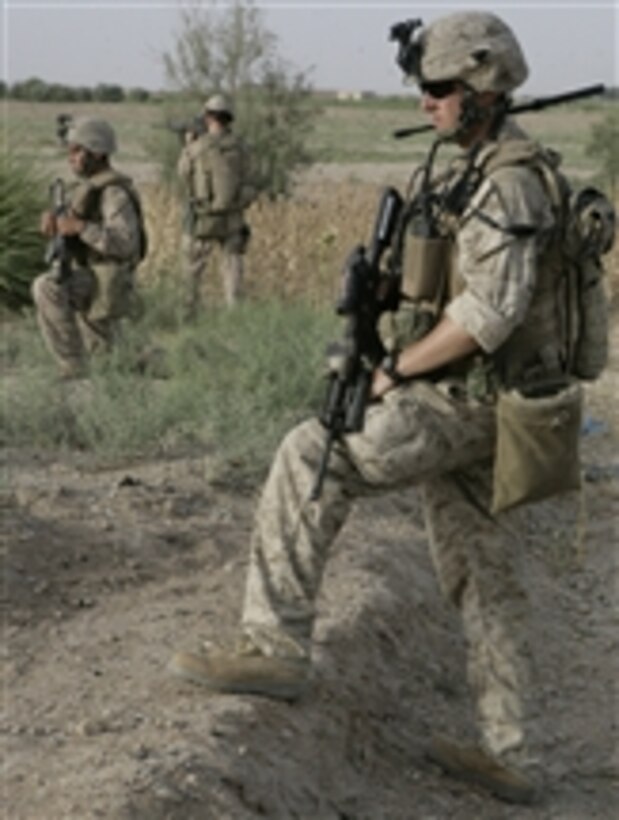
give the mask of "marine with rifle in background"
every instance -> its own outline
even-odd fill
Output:
[[[238,302],[241,297],[244,274],[244,259],[250,236],[250,230],[245,217],[245,211],[253,199],[253,191],[249,183],[249,159],[248,152],[242,140],[233,133],[234,110],[228,99],[223,94],[215,94],[206,102],[203,112],[203,130],[194,123],[187,130],[177,169],[184,186],[187,199],[183,239],[183,258],[185,285],[184,306],[185,318],[194,318],[200,303],[200,291],[206,269],[214,250],[219,249],[225,301],[230,306]]]
[[[347,332],[333,363],[324,414],[294,427],[279,446],[261,497],[252,535],[238,646],[206,654],[176,653],[169,670],[214,692],[251,693],[292,700],[306,692],[311,679],[311,647],[317,600],[331,548],[356,499],[416,485],[422,494],[431,554],[442,593],[460,611],[468,652],[468,676],[478,710],[478,744],[469,747],[443,735],[428,739],[428,755],[449,773],[473,782],[504,800],[529,804],[540,794],[541,774],[531,743],[534,708],[526,625],[526,596],[517,562],[524,557],[524,503],[575,487],[581,392],[578,378],[592,378],[604,364],[604,340],[593,352],[591,370],[578,363],[565,336],[564,247],[566,210],[558,205],[565,194],[557,155],[531,140],[509,115],[511,93],[524,82],[529,71],[515,34],[497,15],[483,12],[462,12],[441,17],[426,27],[414,20],[393,27],[401,69],[420,86],[423,109],[436,134],[426,161],[415,171],[403,196],[391,191],[384,197],[369,251],[358,247],[348,260],[339,311],[347,320]],[[437,154],[446,142],[461,150],[437,171]],[[520,435],[542,435],[525,455],[513,445]],[[519,466],[533,483],[519,482]],[[541,467],[526,460],[542,453]]]
[[[32,290],[38,321],[44,340],[59,366],[61,377],[69,380],[86,374],[89,355],[95,351],[110,350],[117,333],[119,321],[135,308],[135,269],[146,253],[146,236],[140,198],[130,178],[111,167],[110,157],[117,149],[116,134],[107,121],[91,118],[83,118],[71,122],[66,138],[69,165],[78,180],[67,191],[63,180],[56,180],[51,189],[52,207],[41,216],[41,232],[50,239],[46,260],[50,269],[35,279]]]

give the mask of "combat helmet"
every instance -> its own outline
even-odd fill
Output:
[[[206,102],[203,109],[204,113],[227,114],[232,119],[234,116],[233,106],[227,97],[220,93],[218,93],[211,96]]]
[[[91,118],[82,118],[73,122],[68,130],[67,143],[79,145],[86,149],[93,154],[109,156],[117,150],[117,144],[115,132],[107,121]]]
[[[424,28],[419,20],[399,24],[392,29],[392,38],[400,40],[399,64],[407,74],[419,82],[439,82],[449,80],[460,80],[476,92],[488,91],[503,94],[511,92],[525,81],[528,75],[528,67],[520,46],[513,32],[505,22],[491,12],[456,12],[438,19]]]

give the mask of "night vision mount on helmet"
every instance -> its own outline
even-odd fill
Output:
[[[419,82],[436,82],[458,80],[475,92],[491,91],[500,94],[507,94],[523,84],[528,75],[528,68],[519,43],[511,29],[496,15],[485,12],[461,12],[442,17],[425,27],[420,19],[410,20],[392,26],[389,38],[400,43],[396,60],[406,75]]]

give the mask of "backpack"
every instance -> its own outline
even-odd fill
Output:
[[[592,186],[574,189],[559,168],[559,155],[532,142],[526,141],[519,145],[507,143],[487,164],[493,168],[520,163],[528,165],[537,171],[550,199],[558,228],[552,241],[550,262],[558,274],[555,280],[560,291],[557,300],[565,373],[581,380],[590,381],[597,379],[607,364],[609,341],[609,309],[603,257],[613,248],[616,230],[616,216],[614,207],[604,193]]]
[[[565,273],[565,332],[568,372],[580,379],[588,381],[598,378],[608,361],[609,311],[603,256],[610,251],[614,243],[616,218],[614,208],[605,195],[594,187],[569,192],[567,214],[563,234],[563,258]]]

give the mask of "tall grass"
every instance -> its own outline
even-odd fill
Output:
[[[316,411],[323,393],[323,354],[326,340],[336,331],[332,314],[298,302],[289,304],[274,301],[245,303],[231,310],[208,309],[196,324],[154,332],[147,307],[143,321],[125,328],[124,337],[112,354],[93,361],[90,379],[63,384],[56,381],[31,319],[16,322],[12,332],[0,338],[0,355],[8,373],[1,385],[0,418],[2,444],[51,452],[86,451],[100,463],[114,463],[137,458],[209,453],[211,466],[219,476],[234,468],[235,480],[255,478],[264,471],[277,441],[292,424]]]
[[[2,151],[0,158],[0,306],[17,309],[30,302],[29,288],[33,278],[44,269],[44,243],[39,231],[40,215],[45,203],[44,197],[47,186],[41,175],[35,172],[30,165],[10,151]]]
[[[276,201],[260,200],[249,209],[247,217],[253,232],[246,258],[246,292],[250,299],[298,299],[316,305],[331,304],[338,290],[344,262],[353,245],[369,240],[382,186],[366,183],[307,184],[294,200],[280,199]],[[149,255],[140,268],[140,278],[144,283],[167,282],[173,287],[177,286],[180,267],[181,207],[175,195],[165,186],[144,187],[145,214],[150,240]],[[212,259],[211,274],[205,283],[205,299],[214,305],[221,301],[222,284],[217,271],[217,254]]]

